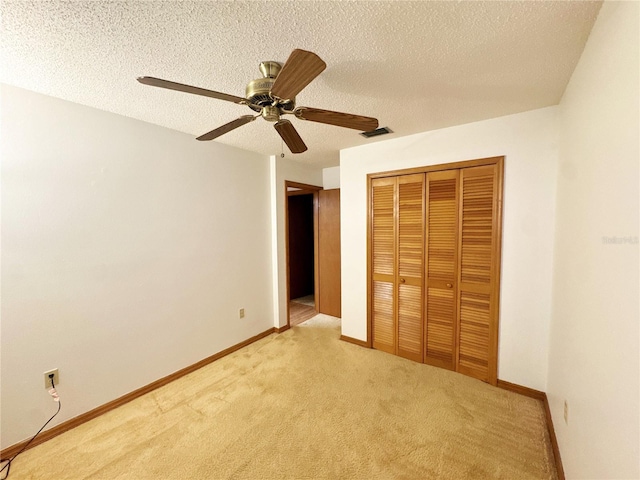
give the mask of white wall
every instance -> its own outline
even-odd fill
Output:
[[[340,167],[338,166],[336,167],[325,168],[322,170],[323,178],[323,188],[327,190],[330,189],[340,189]]]
[[[3,448],[30,437],[54,411],[54,404],[44,388],[43,371],[59,367],[63,408],[55,422],[67,420],[273,327],[270,224],[270,182],[268,157],[209,142],[197,142],[190,135],[11,87],[2,86],[2,303],[1,344],[2,412],[1,435]],[[246,308],[246,318],[238,320],[238,308]]]
[[[640,6],[638,2],[605,2],[560,105],[560,164],[558,181],[553,310],[551,328],[548,385],[548,396],[567,478],[640,478],[639,429],[639,377],[639,245],[639,138],[640,75],[639,32]],[[635,243],[605,243],[605,237],[626,242],[626,237],[634,237]],[[566,398],[569,408],[569,423],[564,425],[563,404]]]
[[[341,182],[342,308],[342,334],[366,341],[367,311],[366,248],[367,208],[366,175],[370,173],[505,155],[504,213],[499,346],[499,378],[539,390],[546,390],[548,342],[551,300],[551,286],[557,159],[557,106],[376,143],[341,151]]]
[[[275,265],[274,278],[278,287],[273,294],[275,327],[284,327],[287,323],[286,261],[285,203],[286,194],[285,181],[291,181],[316,186],[322,186],[322,169],[307,165],[287,157],[283,158],[272,156],[270,161],[271,173],[272,211],[271,210],[272,225],[276,234],[272,237],[275,242],[271,255]]]

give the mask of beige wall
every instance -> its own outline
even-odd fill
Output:
[[[639,461],[639,377],[639,291],[639,165],[640,161],[639,34],[640,6],[638,2],[605,2],[560,105],[560,146],[553,296],[548,382],[548,395],[567,478],[640,478]],[[569,407],[568,426],[563,420],[563,404],[566,399]]]
[[[336,167],[331,167],[322,169],[323,179],[323,188],[328,190],[329,189],[340,189],[340,167],[338,166]]]
[[[499,355],[498,374],[501,379],[541,390],[546,390],[549,327],[551,304],[551,289],[557,160],[557,106],[380,142],[341,151],[341,190],[342,294],[342,334],[366,341],[367,303],[367,273],[366,250],[367,207],[366,177],[368,173],[505,155],[503,247],[500,308]]]
[[[59,367],[61,381],[59,391],[64,405],[55,422],[65,421],[273,327],[269,158],[212,142],[197,142],[189,135],[12,87],[2,86],[2,251],[1,362],[2,448],[30,437],[56,409],[44,386],[43,371]],[[238,319],[238,308],[246,310],[246,318]]]

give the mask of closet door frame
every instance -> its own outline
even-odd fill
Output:
[[[492,318],[493,324],[490,334],[491,345],[496,347],[489,353],[491,368],[489,374],[489,383],[495,385],[497,381],[499,338],[499,316],[502,245],[504,162],[505,156],[498,156],[471,160],[381,172],[367,174],[367,340],[366,346],[373,349],[372,326],[372,290],[373,286],[372,263],[372,237],[373,215],[371,185],[373,179],[432,172],[481,166],[496,165],[497,169],[495,208],[496,212],[493,220],[497,240],[495,243],[492,270],[495,275],[495,281],[492,290],[491,309],[494,313]],[[423,291],[427,282],[423,280]]]

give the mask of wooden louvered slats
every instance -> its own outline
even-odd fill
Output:
[[[396,182],[394,178],[372,180],[371,209],[373,214],[371,235],[373,286],[372,306],[373,344],[374,348],[394,354],[396,350],[395,291],[395,269],[396,243],[395,208]]]
[[[491,280],[493,217],[493,172],[489,170],[486,174],[477,176],[463,176],[462,215],[461,233],[462,237],[461,260],[461,282],[468,282],[489,284]]]
[[[395,187],[395,183],[389,183],[386,179],[382,179],[373,184],[372,203],[373,211],[372,251],[373,274],[394,275],[395,250],[394,203]]]
[[[423,272],[424,224],[423,218],[424,198],[424,175],[411,175],[399,179],[398,228],[399,232],[398,251],[398,262],[399,266],[398,274],[402,277],[422,278]]]
[[[373,281],[373,296],[372,300],[373,310],[373,320],[372,324],[373,330],[373,348],[391,353],[395,353],[395,347],[396,341],[395,337],[394,312],[394,304],[393,283],[389,282]]]
[[[454,346],[455,297],[452,290],[433,288],[427,289],[427,315],[426,356],[430,363],[440,364],[439,366],[453,368]]]
[[[422,288],[418,285],[414,285],[400,284],[398,288],[398,355],[418,361],[422,361],[422,341],[423,329],[422,306]]]
[[[461,173],[460,237],[459,294],[459,306],[458,371],[482,380],[494,383],[496,381],[497,359],[497,320],[494,311],[497,307],[496,302],[496,274],[494,270],[497,241],[495,214],[497,207],[497,178],[495,165],[464,169]]]
[[[398,176],[398,203],[397,207],[398,237],[398,310],[397,314],[398,330],[398,338],[397,351],[398,355],[418,361],[422,361],[423,339],[423,311],[422,280],[424,268],[423,260],[424,240],[424,174]]]
[[[456,195],[457,185],[457,178],[432,179],[433,175],[429,174],[428,218],[429,231],[428,240],[428,267],[427,271],[429,279],[454,280],[456,272],[455,255],[457,245],[457,199]]]
[[[426,269],[427,273],[425,362],[450,369],[455,368],[454,360],[455,356],[456,320],[455,285],[457,280],[458,196],[458,170],[438,172],[427,173],[427,254]]]
[[[486,380],[488,376],[488,359],[490,316],[490,299],[489,295],[462,292],[460,298],[460,330],[459,369],[472,376]]]

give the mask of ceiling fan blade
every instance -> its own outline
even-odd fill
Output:
[[[292,124],[289,120],[281,120],[274,124],[274,127],[293,154],[301,153],[307,150],[307,147]]]
[[[243,103],[247,103],[247,99],[223,93],[201,88],[152,77],[141,76],[137,78],[137,81],[143,84],[173,90],[214,98],[240,104]]]
[[[326,68],[326,63],[314,53],[304,50],[296,49],[291,54],[278,75],[271,89],[271,95],[283,99],[292,99]]]
[[[294,112],[295,116],[300,119],[327,124],[364,131],[375,130],[378,126],[378,120],[374,118],[370,117],[319,109],[307,107],[299,107]]]
[[[237,128],[253,121],[257,116],[247,115],[241,117],[213,130],[196,138],[200,141],[205,141],[212,140],[229,132]]]

